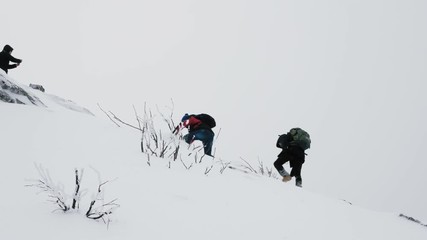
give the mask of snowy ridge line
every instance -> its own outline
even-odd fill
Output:
[[[0,101],[8,103],[20,104],[31,105],[46,107],[46,106],[36,95],[32,94],[26,90],[22,87],[17,84],[6,75],[4,75],[0,73]]]
[[[427,227],[427,224],[425,224],[418,220],[414,218],[403,214],[399,214],[399,217],[401,217],[413,222],[414,222],[421,225],[422,226]]]
[[[0,102],[10,103],[15,104],[32,105],[42,107],[51,108],[57,106],[73,111],[87,114],[95,116],[91,111],[86,108],[82,107],[70,100],[67,100],[60,97],[43,92],[21,84],[8,76],[4,74],[0,73]]]

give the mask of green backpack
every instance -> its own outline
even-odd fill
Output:
[[[306,150],[310,148],[311,142],[310,136],[307,132],[300,128],[293,128],[289,131],[288,135],[292,136],[292,141],[290,141],[290,145],[296,145],[300,147],[304,150]]]

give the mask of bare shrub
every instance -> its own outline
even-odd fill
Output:
[[[141,138],[140,142],[141,152],[145,153],[145,154],[161,158],[172,158],[174,162],[178,158],[179,150],[179,137],[172,134],[174,129],[173,112],[173,101],[170,109],[171,113],[167,116],[162,113],[158,109],[158,114],[166,124],[170,133],[165,135],[161,128],[156,127],[155,122],[157,116],[144,104],[144,109],[143,114],[141,117],[133,105],[133,109],[137,125],[127,123],[110,111],[108,112],[104,111],[108,118],[116,124],[121,124],[141,132]],[[150,164],[148,160],[149,166]]]
[[[166,159],[168,160],[167,168],[170,168],[172,163],[179,159],[185,168],[189,169],[193,166],[188,163],[192,160],[196,164],[201,163],[204,157],[203,146],[196,141],[184,148],[181,146],[183,137],[181,132],[177,133],[178,125],[176,125],[173,119],[174,104],[171,99],[171,106],[166,106],[168,113],[166,114],[161,111],[158,106],[156,106],[157,112],[153,112],[145,103],[141,116],[133,105],[133,107],[136,123],[137,124],[127,123],[110,111],[105,111],[100,107],[110,120],[115,124],[120,126],[123,125],[139,131],[141,134],[141,139],[140,144],[141,148],[141,152],[147,155],[147,163],[150,167],[152,164],[151,157],[156,157]],[[160,127],[160,123],[165,124]]]
[[[210,166],[205,168],[205,173],[203,174],[207,175],[208,175],[208,174],[212,169],[214,166],[212,165]]]
[[[84,171],[84,169],[79,170],[75,168],[75,188],[71,198],[69,195],[65,194],[63,185],[59,183],[57,185],[51,178],[48,170],[39,165],[35,164],[35,166],[39,174],[39,179],[35,180],[30,180],[33,184],[24,185],[27,187],[34,187],[46,193],[48,197],[48,201],[54,203],[57,208],[53,211],[57,211],[59,210],[65,212],[72,210],[70,209],[76,210],[80,208],[80,203],[83,196],[85,195],[86,191],[81,189],[81,185]],[[109,216],[120,206],[116,203],[117,199],[107,202],[104,201],[104,192],[101,187],[110,181],[106,181],[98,184],[97,192],[91,201],[86,213],[86,217],[94,220],[101,219],[108,226],[111,221]],[[99,173],[94,169],[98,175],[98,179],[100,179]],[[72,197],[71,208],[69,201]]]
[[[273,178],[278,178],[276,171],[275,173],[273,167],[268,168],[266,165],[265,167],[262,161],[258,159],[258,172],[260,175],[267,176]]]
[[[40,178],[36,180],[30,180],[33,184],[24,185],[27,187],[34,187],[39,189],[40,191],[39,193],[43,192],[47,194],[48,198],[48,201],[52,203],[58,207],[54,211],[60,210],[66,212],[71,209],[68,203],[67,205],[68,197],[64,192],[64,188],[62,184],[56,184],[52,179],[48,170],[44,168],[40,165],[35,164],[35,168],[37,169]]]
[[[81,186],[81,183],[83,175],[84,170],[82,168],[79,175],[79,172],[76,168],[75,171],[75,191],[73,197],[72,209],[76,209],[76,207],[79,208],[79,204],[81,199],[81,195],[82,195],[80,190]]]
[[[244,163],[237,166],[230,166],[230,164],[227,165],[229,169],[237,170],[248,174],[253,174],[257,175],[270,177],[273,178],[278,179],[277,175],[274,171],[273,167],[268,168],[259,158],[258,161],[258,167],[254,168],[250,163],[241,157],[240,158],[243,162]]]
[[[221,159],[220,162],[221,165],[220,172],[222,175],[225,170],[226,169],[228,168],[231,163],[232,162],[223,162]]]
[[[115,202],[119,199],[116,199],[106,202],[105,200],[103,188],[104,185],[110,182],[111,181],[106,181],[102,182],[100,176],[99,172],[94,169],[97,173],[99,182],[96,193],[93,197],[90,203],[90,205],[85,215],[88,218],[96,220],[101,219],[107,226],[108,227],[111,221],[110,216],[110,215],[114,213],[114,211],[121,206]]]

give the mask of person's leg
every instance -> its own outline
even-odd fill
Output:
[[[212,156],[212,150],[214,134],[212,131],[206,129],[202,129],[197,131],[196,130],[194,140],[198,140],[202,141],[204,149],[204,153],[207,155]]]
[[[211,138],[209,138],[204,141],[203,140],[204,147],[204,151],[206,155],[212,156],[212,151],[213,141],[213,137]]]
[[[302,181],[301,172],[302,166],[305,161],[305,156],[304,152],[301,148],[297,147],[295,147],[290,149],[291,153],[292,151],[292,156],[290,159],[290,167],[292,168],[291,172],[291,176],[296,178],[295,184],[299,187],[302,187]]]
[[[288,160],[286,156],[285,150],[284,150],[278,155],[278,159],[274,162],[274,166],[282,177],[289,176],[290,174],[285,170],[283,166]]]
[[[292,164],[294,165],[291,171],[291,176],[295,177],[296,179],[295,184],[296,182],[296,186],[301,187],[302,187],[302,179],[301,175],[302,163],[298,162],[299,163]]]
[[[203,130],[204,137],[202,141],[204,146],[204,151],[206,155],[212,156],[212,148],[213,144],[214,134],[212,131],[208,130]]]
[[[195,136],[193,133],[189,133],[185,135],[184,134],[183,138],[186,143],[191,144],[195,139],[196,141]]]
[[[296,183],[295,181],[296,186],[301,187],[302,187],[302,180],[301,176],[296,178]]]

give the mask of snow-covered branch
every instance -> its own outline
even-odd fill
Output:
[[[39,165],[35,164],[35,168],[36,168],[39,174],[39,180],[29,180],[35,183],[29,184],[24,186],[31,187],[35,187],[46,193],[49,199],[48,201],[53,203],[59,208],[53,211],[60,210],[64,212],[70,210],[70,206],[66,203],[68,199],[67,196],[64,192],[62,184],[55,184],[51,177],[49,172],[47,169],[43,168],[41,164]]]
[[[53,211],[59,210],[66,212],[72,209],[79,209],[81,199],[85,192],[81,190],[81,186],[84,170],[75,169],[75,187],[74,192],[72,195],[72,201],[71,208],[68,202],[69,199],[64,192],[62,184],[55,184],[50,175],[48,170],[39,165],[35,164],[35,166],[39,174],[39,179],[35,180],[31,180],[33,183],[24,186],[31,187],[35,187],[46,193],[49,199],[48,201],[53,202],[58,208]],[[103,186],[110,181],[101,182],[99,172],[94,169],[94,170],[98,175],[99,184],[95,195],[91,201],[85,216],[91,219],[102,219],[108,226],[111,221],[109,217],[120,205],[116,203],[117,199],[107,202],[104,201],[104,193]]]

